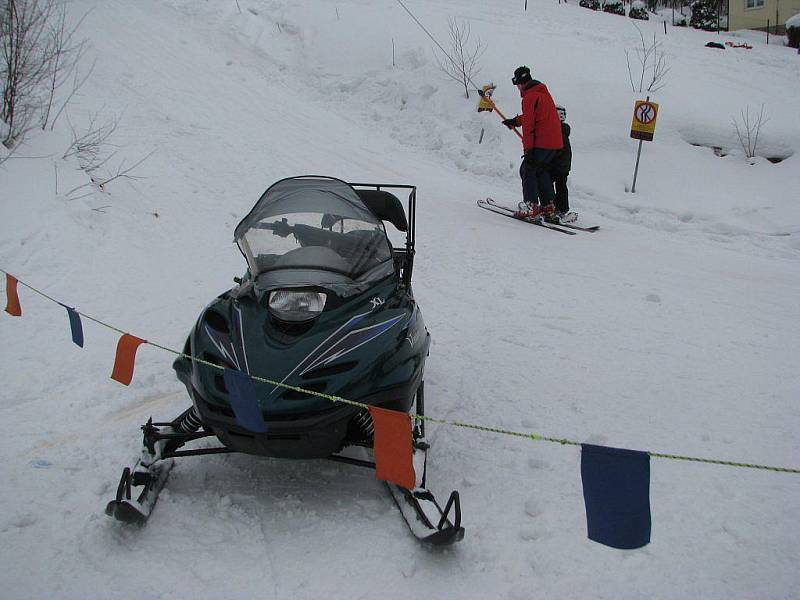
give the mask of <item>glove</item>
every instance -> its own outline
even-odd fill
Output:
[[[502,124],[509,128],[510,129],[514,129],[516,126],[516,117],[513,118],[502,120]]]
[[[478,89],[477,91],[478,95],[482,98],[485,97],[486,93],[481,89]]]

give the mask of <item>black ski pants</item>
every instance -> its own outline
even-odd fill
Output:
[[[555,197],[552,178],[547,167],[559,151],[550,149],[533,148],[525,153],[520,169],[520,176],[522,181],[523,199],[527,204],[532,205],[540,204],[544,206],[552,203]]]
[[[555,198],[554,202],[556,211],[564,213],[569,212],[569,203],[567,182],[568,172],[550,172],[555,186]]]

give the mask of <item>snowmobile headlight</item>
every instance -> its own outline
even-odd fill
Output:
[[[327,297],[325,293],[308,291],[277,290],[270,293],[268,305],[270,310],[275,317],[282,321],[299,322],[306,321],[314,318],[321,313],[325,305]]]

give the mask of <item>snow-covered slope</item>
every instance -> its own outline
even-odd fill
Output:
[[[636,194],[628,194],[637,146],[628,136],[633,102],[625,56],[642,43],[630,20],[548,0],[504,6],[473,0],[404,3],[446,45],[448,16],[466,20],[487,47],[476,82],[499,84],[495,99],[507,115],[517,112],[519,100],[509,81],[515,67],[526,63],[567,109],[574,157],[570,186],[573,207],[601,232],[568,238],[481,211],[474,202],[487,194],[511,204],[519,199],[519,141],[438,70],[429,39],[397,2],[246,0],[72,0],[69,11],[77,17],[91,9],[80,31],[91,40],[95,71],[69,112],[78,129],[95,113],[120,115],[117,158],[129,165],[155,151],[133,174],[80,199],[66,193],[87,180],[72,160],[61,160],[69,130],[31,134],[25,146],[0,167],[0,266],[58,300],[143,338],[178,350],[200,309],[245,269],[231,238],[233,228],[267,186],[285,176],[308,174],[419,186],[415,292],[433,339],[426,377],[427,412],[432,416],[628,448],[796,467],[800,461],[797,365],[800,279],[800,135],[797,54],[775,45],[717,51],[703,45],[727,37],[639,22],[644,38],[662,41],[671,68],[666,87],[651,98],[661,105],[655,141],[644,146]],[[102,510],[140,442],[138,427],[147,417],[172,418],[188,402],[171,369],[172,356],[149,345],[140,349],[133,383],[128,388],[109,380],[117,334],[85,320],[86,349],[72,345],[64,309],[21,288],[24,318],[0,317],[0,415],[4,421],[0,530],[0,585],[8,598],[260,597],[515,598],[790,598],[800,586],[797,506],[800,478],[792,475],[652,459],[653,543],[639,551],[619,552],[587,541],[576,449],[447,427],[432,427],[429,484],[439,494],[460,488],[468,537],[453,550],[434,554],[416,546],[384,490],[367,472],[320,462],[282,462],[237,455],[186,459],[177,465],[146,530],[119,527]],[[759,149],[783,162],[744,161],[730,118],[763,105],[771,120],[762,128]]]

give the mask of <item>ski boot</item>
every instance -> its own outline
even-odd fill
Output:
[[[519,210],[515,212],[515,217],[524,220],[541,223],[544,220],[551,218],[555,211],[553,203],[542,206],[529,204],[523,202],[518,205]]]
[[[563,224],[574,223],[577,219],[578,215],[573,211],[563,212],[559,211],[555,211],[553,215],[548,220],[554,223],[559,224]]]

